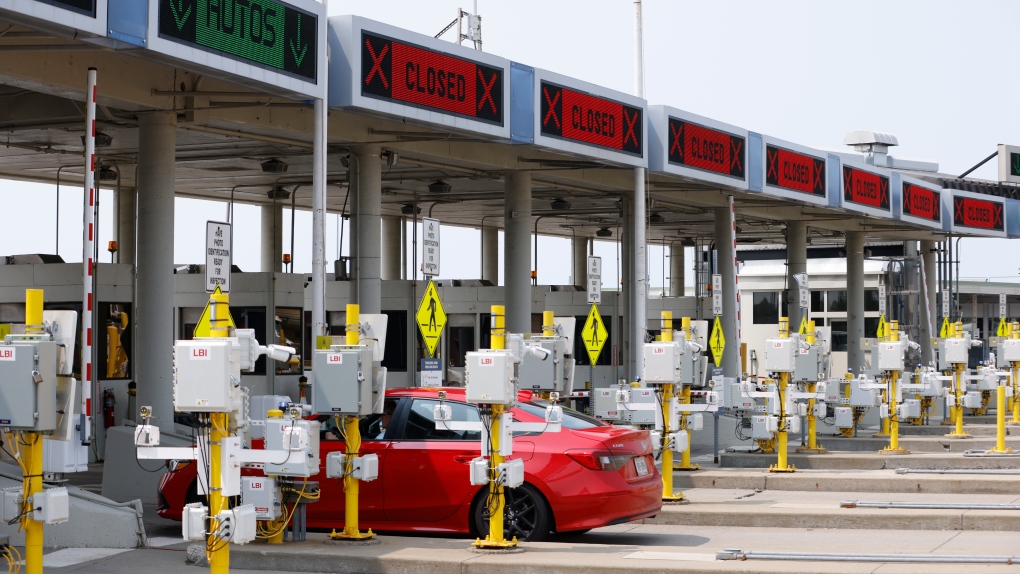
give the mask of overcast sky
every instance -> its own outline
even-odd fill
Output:
[[[1010,56],[1020,53],[1020,2],[1005,0],[726,1],[645,0],[644,17],[646,97],[651,104],[665,104],[811,147],[840,150],[845,133],[863,129],[895,133],[900,143],[892,155],[937,161],[943,173],[959,174],[993,152],[997,143],[1020,144],[1020,115],[1012,102],[1020,84]],[[621,91],[633,92],[634,3],[626,0],[479,0],[485,51]],[[0,253],[54,252],[54,187],[0,180],[0,200],[5,206],[5,231]],[[330,0],[330,15],[354,13],[431,36],[452,21],[459,7],[471,11],[471,0],[376,0],[372,2]],[[1018,279],[1020,250],[1002,240],[964,240],[961,276]],[[201,261],[205,219],[223,219],[223,204],[177,199],[175,258],[180,263]],[[443,277],[475,277],[479,275],[478,232],[444,228]],[[80,261],[81,199],[79,188],[61,186],[60,254],[68,261]],[[236,262],[244,271],[259,269],[259,208],[238,205],[235,230]],[[543,239],[538,273],[542,283],[567,283],[570,269],[552,262],[569,256],[569,240]],[[297,213],[295,269],[310,271],[310,214]],[[649,247],[650,286],[662,285],[662,249]],[[598,244],[606,278],[616,273],[616,244]],[[110,201],[105,201],[100,223],[101,246],[110,238]],[[327,257],[336,257],[337,217],[329,216]],[[997,179],[994,161],[973,173],[976,178]],[[284,237],[290,239],[290,215],[285,213]]]

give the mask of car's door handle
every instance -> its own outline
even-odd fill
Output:
[[[469,463],[480,455],[476,453],[467,453],[465,454],[455,455],[454,460],[461,463]]]

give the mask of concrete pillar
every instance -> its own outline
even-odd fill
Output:
[[[617,330],[619,345],[619,362],[623,369],[622,376],[632,381],[631,345],[632,328],[631,301],[632,290],[630,286],[633,274],[632,257],[632,235],[631,202],[630,198],[623,198],[622,203],[622,225],[620,231],[620,274],[622,282],[617,287],[620,291],[619,319],[620,323]]]
[[[381,224],[381,240],[382,244],[381,263],[381,279],[386,280],[399,280],[401,276],[402,221],[400,217],[382,217]]]
[[[505,325],[507,333],[531,333],[531,236],[532,216],[531,178],[528,172],[512,172],[505,175],[505,233],[504,237],[505,251],[504,261],[505,305]]]
[[[574,236],[572,239],[572,284],[576,286],[587,286],[587,266],[588,248],[589,238]]]
[[[631,299],[630,304],[633,324],[632,328],[630,362],[633,381],[643,376],[643,361],[640,357],[647,330],[647,260],[646,229],[645,168],[635,168],[633,173],[634,177],[634,195],[632,221],[633,232],[632,261]]]
[[[499,243],[498,238],[499,229],[494,225],[488,225],[481,228],[481,279],[490,281],[492,285],[498,285],[499,265]]]
[[[279,272],[283,270],[282,256],[283,252],[283,204],[262,205],[261,210],[261,272]]]
[[[926,285],[922,291],[922,303],[923,311],[920,317],[921,323],[920,335],[921,353],[921,358],[924,365],[929,365],[933,359],[933,350],[931,344],[931,339],[934,333],[937,333],[936,314],[937,304],[936,300],[937,290],[936,241],[921,241],[921,255],[923,263],[921,280]]]
[[[790,330],[795,332],[800,328],[802,315],[799,305],[799,290],[794,275],[807,272],[807,226],[805,221],[789,221],[786,225],[787,263],[787,302]]]
[[[352,226],[351,242],[354,280],[354,295],[352,299],[359,304],[361,313],[381,313],[381,170],[380,149],[376,146],[366,146],[353,149],[356,160],[356,175],[357,187],[352,196],[352,221],[357,221]]]
[[[683,297],[685,293],[685,248],[682,242],[677,241],[671,244],[669,253],[670,263],[670,270],[669,297]]]
[[[117,195],[117,234],[118,248],[117,259],[118,263],[134,264],[136,249],[136,212],[137,190],[132,188],[121,187]]]
[[[139,116],[137,180],[137,264],[135,306],[133,321],[135,366],[134,370],[138,393],[137,404],[153,407],[153,422],[168,431],[173,428],[173,398],[174,284],[172,272],[174,263],[174,220],[175,142],[176,115],[172,113],[146,113]]]
[[[860,340],[864,337],[864,233],[856,231],[846,233],[847,273],[847,340],[848,344],[847,367],[856,375],[865,364],[865,359]]]
[[[725,347],[722,362],[724,376],[735,377],[741,376],[739,324],[737,313],[736,296],[737,292],[735,258],[735,231],[732,218],[732,206],[714,208],[714,229],[719,273],[722,277],[723,293],[723,313],[721,320],[725,342]]]

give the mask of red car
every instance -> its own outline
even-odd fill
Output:
[[[505,536],[529,541],[541,540],[551,532],[575,532],[655,516],[661,509],[662,481],[654,463],[649,432],[613,426],[565,408],[561,433],[515,433],[512,457],[525,461],[525,484],[515,489],[506,489]],[[470,485],[468,463],[480,455],[480,433],[437,429],[432,417],[439,391],[444,389],[455,420],[479,421],[478,406],[464,402],[464,388],[407,388],[386,391],[386,414],[362,418],[363,454],[375,453],[379,459],[379,478],[360,486],[359,527],[376,531],[472,534],[487,533],[487,522],[483,517],[485,494],[482,487]],[[312,479],[320,482],[321,499],[307,507],[307,525],[311,528],[343,528],[345,500],[341,479],[326,479],[324,467],[327,453],[345,450],[331,419],[323,417],[324,439],[320,444],[320,473]],[[159,485],[158,515],[179,521],[183,504],[197,500],[195,465],[174,461]],[[518,405],[511,410],[515,421],[543,422],[546,402],[522,390]]]

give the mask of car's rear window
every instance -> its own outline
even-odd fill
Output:
[[[607,425],[603,422],[570,408],[564,407],[562,426],[567,429],[578,430]],[[530,402],[526,402],[518,403],[515,408],[519,409],[531,415],[544,419],[547,406],[553,404],[548,401],[540,399],[534,399]]]

